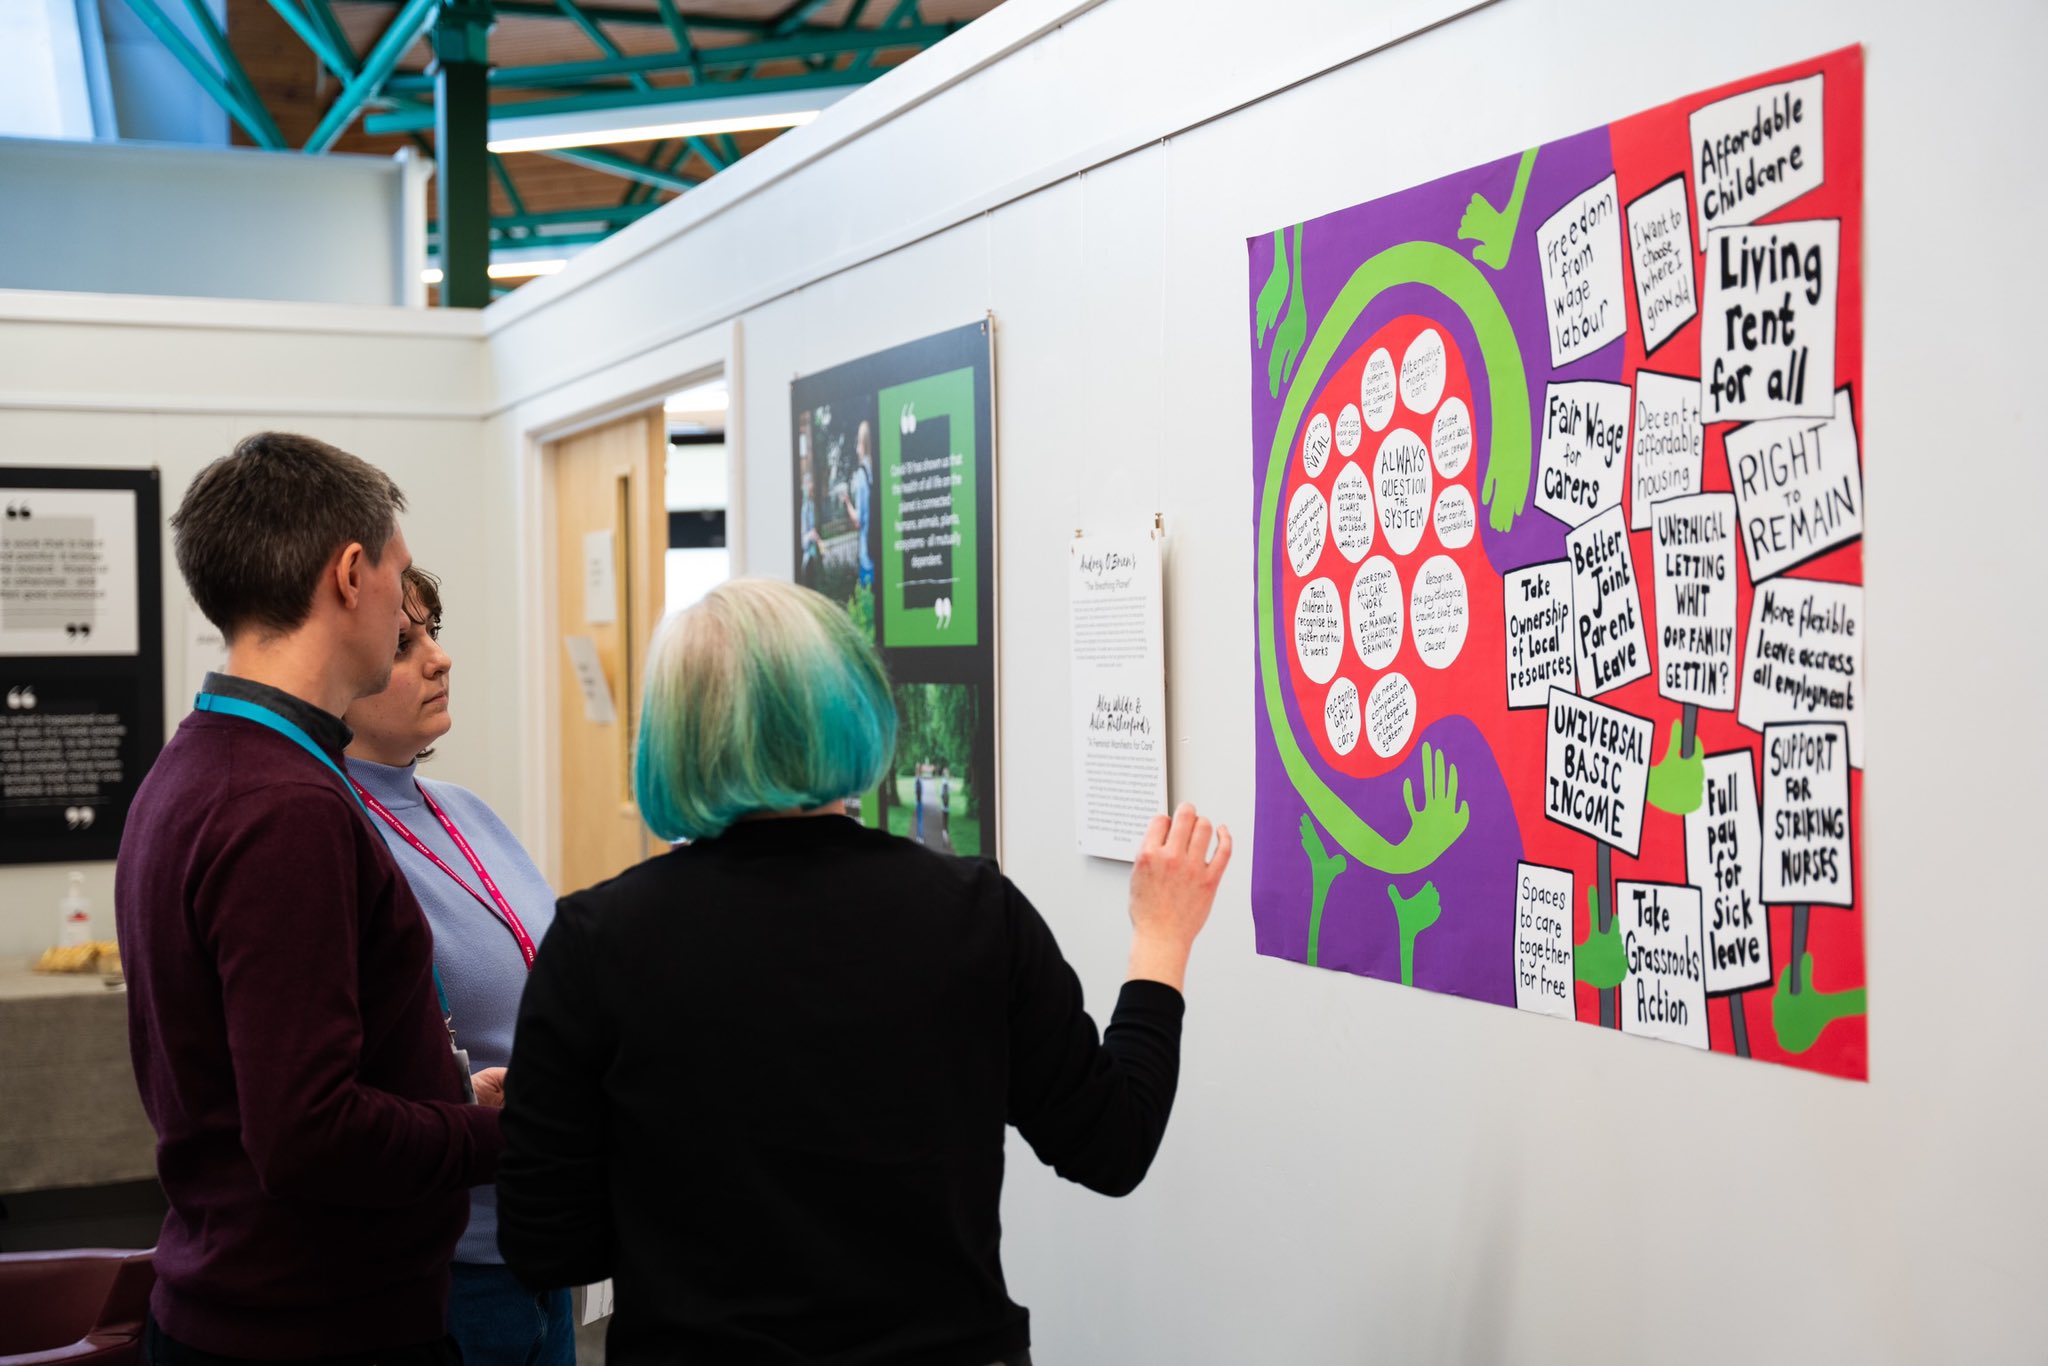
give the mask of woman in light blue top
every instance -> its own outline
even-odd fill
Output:
[[[514,836],[481,799],[459,786],[418,777],[415,764],[450,729],[449,692],[451,661],[438,642],[442,613],[437,580],[414,567],[403,575],[408,626],[399,641],[391,681],[383,692],[356,702],[343,717],[354,733],[346,752],[349,773],[432,925],[435,963],[447,995],[457,1046],[467,1051],[473,1072],[509,1064],[514,1021],[533,953],[554,918],[555,894]],[[495,1186],[472,1189],[470,1222],[455,1254],[449,1330],[460,1344],[466,1366],[574,1366],[574,1339],[567,1290],[536,1297],[508,1272],[498,1251]]]

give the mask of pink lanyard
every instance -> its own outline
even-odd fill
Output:
[[[468,842],[434,799],[420,786],[419,791],[426,806],[439,821],[489,893],[489,900],[475,890],[451,867],[428,847],[370,792],[351,781],[366,806],[400,835],[411,848],[432,862],[488,910],[493,906],[516,940],[529,971],[535,962],[535,948],[521,921],[495,883]]]

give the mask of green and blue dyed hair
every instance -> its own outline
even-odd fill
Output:
[[[642,816],[657,835],[670,842],[716,837],[742,816],[757,812],[806,810],[865,791],[881,778],[893,754],[897,718],[885,670],[871,641],[863,636],[841,608],[814,591],[783,581],[744,578],[728,581],[661,627],[650,652],[635,759],[635,790]]]

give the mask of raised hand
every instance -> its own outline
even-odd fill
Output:
[[[1424,792],[1422,805],[1418,808],[1411,779],[1403,779],[1403,800],[1411,820],[1410,830],[1399,846],[1415,868],[1427,867],[1460,837],[1470,822],[1470,806],[1458,801],[1459,774],[1456,766],[1448,763],[1442,751],[1425,742],[1420,750]]]
[[[1304,225],[1297,224],[1292,231],[1293,251],[1291,275],[1285,309],[1273,334],[1273,342],[1268,361],[1270,394],[1277,397],[1292,371],[1306,340],[1307,310],[1303,293],[1301,252]]]
[[[1306,962],[1310,967],[1318,964],[1320,924],[1331,883],[1349,867],[1345,855],[1329,853],[1311,817],[1304,812],[1300,824],[1302,847],[1311,862],[1312,896]]]
[[[1459,223],[1459,239],[1478,242],[1471,252],[1473,259],[1496,270],[1504,269],[1510,256],[1536,154],[1535,148],[1523,154],[1506,208],[1497,209],[1480,194],[1473,195]]]
[[[1284,230],[1276,230],[1273,234],[1273,261],[1269,277],[1258,294],[1256,304],[1256,334],[1258,342],[1263,344],[1268,330],[1277,320],[1288,295],[1291,276]]]
[[[1681,754],[1683,720],[1673,720],[1669,731],[1665,757],[1649,772],[1647,800],[1655,808],[1675,815],[1684,815],[1698,810],[1704,799],[1704,757],[1700,746],[1696,744],[1690,757]]]
[[[1772,1002],[1772,1020],[1774,1032],[1781,1047],[1791,1053],[1803,1053],[1813,1046],[1827,1026],[1839,1019],[1864,1014],[1867,1008],[1867,990],[1860,987],[1838,992],[1821,992],[1814,986],[1814,957],[1808,952],[1801,962],[1802,991],[1794,995],[1790,989],[1790,966],[1780,972]]]
[[[1588,938],[1577,945],[1574,954],[1574,973],[1576,980],[1600,990],[1606,990],[1620,985],[1626,973],[1626,955],[1618,916],[1611,917],[1608,929],[1604,932],[1599,929],[1600,913],[1597,887],[1587,887]]]
[[[1139,851],[1130,880],[1130,917],[1134,928],[1129,977],[1182,987],[1188,953],[1210,915],[1219,882],[1230,860],[1233,844],[1228,829],[1200,816],[1192,804],[1182,802],[1171,819],[1162,814],[1154,817]]]
[[[1433,883],[1429,882],[1411,897],[1404,897],[1391,883],[1386,890],[1396,912],[1400,932],[1401,978],[1404,985],[1413,985],[1414,948],[1419,934],[1437,922],[1441,913],[1440,897]]]

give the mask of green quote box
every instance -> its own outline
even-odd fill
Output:
[[[881,390],[878,396],[881,493],[880,557],[885,647],[972,646],[978,644],[978,566],[981,529],[976,518],[978,442],[973,368],[963,368]]]

